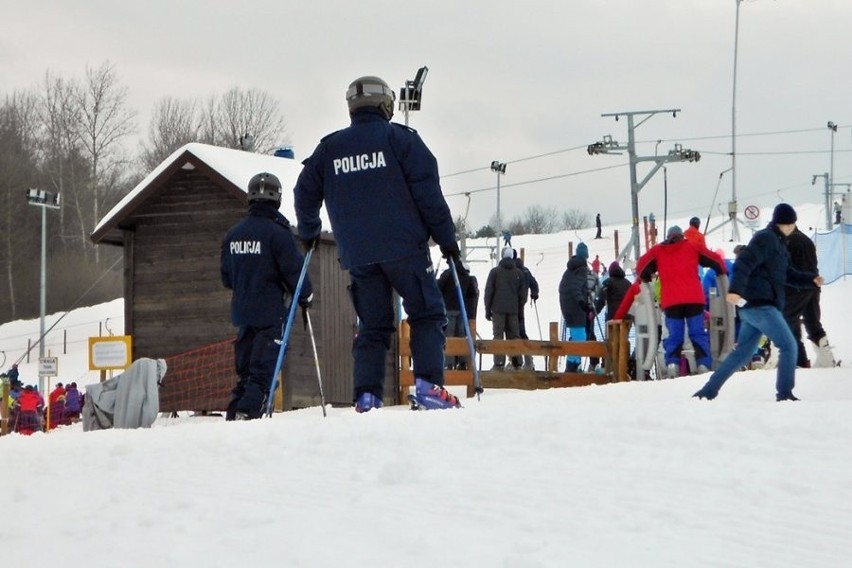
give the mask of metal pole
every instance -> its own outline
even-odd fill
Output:
[[[45,357],[45,325],[46,303],[46,259],[47,237],[46,225],[47,219],[46,214],[47,208],[43,206],[42,207],[41,258],[40,291],[40,331],[39,354],[40,361]],[[45,397],[44,386],[44,377],[39,376],[39,391]]]
[[[829,120],[829,127],[831,131],[831,139],[830,162],[830,170],[829,174],[830,176],[829,183],[829,187],[833,187],[834,155],[834,137],[836,130],[836,125]]]
[[[830,181],[830,174],[824,174],[825,184],[825,198],[826,220],[826,230],[831,232],[832,228],[832,212],[831,205],[832,189]]]
[[[732,151],[731,155],[732,159],[731,171],[732,175],[732,201],[736,202],[737,198],[736,193],[736,171],[735,167],[736,161],[736,89],[737,80],[738,40],[739,17],[741,0],[736,0],[735,37],[734,52],[733,75],[732,100],[732,130],[731,139]]]
[[[500,194],[500,179],[501,175],[499,171],[497,171],[497,230],[498,246],[499,244],[499,240],[502,235],[502,221],[501,217]]]
[[[632,216],[632,226],[631,239],[633,246],[634,258],[637,262],[640,257],[639,228],[638,225],[639,214],[638,203],[638,195],[640,190],[637,179],[636,166],[638,162],[635,147],[634,120],[633,114],[627,114],[628,124],[628,151],[630,162],[631,200]]]

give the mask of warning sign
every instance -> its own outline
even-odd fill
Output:
[[[760,215],[760,211],[758,207],[754,205],[748,205],[744,210],[743,214],[744,214],[745,218],[751,221],[754,221],[758,219]]]

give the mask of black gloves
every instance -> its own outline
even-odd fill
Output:
[[[531,293],[530,296],[530,300],[531,298],[532,302],[536,302],[538,300],[539,296],[539,294],[537,293]]]
[[[320,236],[318,235],[312,238],[306,239],[300,239],[302,245],[305,251],[315,250],[318,246],[320,241]]]
[[[308,296],[299,298],[298,303],[298,305],[304,309],[308,309],[312,307],[312,305],[313,293]]]
[[[457,243],[454,240],[451,245],[442,245],[439,247],[442,255],[448,260],[451,260],[458,263],[460,260],[460,256],[461,252]]]
[[[492,321],[492,313],[490,310],[485,312],[485,317],[487,321]]]

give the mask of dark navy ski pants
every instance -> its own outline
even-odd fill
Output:
[[[445,308],[428,251],[415,256],[384,262],[353,267],[350,271],[350,293],[359,322],[359,331],[353,343],[354,373],[354,398],[367,390],[380,398],[383,394],[387,352],[390,346],[391,334],[395,332],[394,290],[399,294],[411,329],[411,349],[415,376],[442,386],[444,381],[443,370],[446,318]]]

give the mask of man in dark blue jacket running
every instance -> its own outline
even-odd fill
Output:
[[[745,248],[738,255],[734,265],[733,276],[726,299],[729,303],[740,306],[739,313],[741,324],[735,349],[722,361],[704,386],[692,396],[710,400],[717,396],[722,386],[731,375],[750,361],[762,335],[766,335],[779,349],[776,383],[776,401],[794,401],[799,400],[793,393],[797,355],[796,341],[782,314],[785,304],[785,284],[803,287],[822,286],[823,280],[818,274],[796,270],[792,265],[784,241],[795,229],[797,218],[796,212],[789,204],[781,203],[774,208],[772,220],[766,228],[757,232]]]
[[[351,296],[359,321],[359,331],[353,343],[355,411],[365,412],[382,406],[386,354],[394,328],[393,290],[400,295],[411,326],[411,345],[418,403],[425,408],[445,408],[458,406],[458,400],[444,389],[443,361],[445,308],[437,285],[428,248],[430,236],[440,247],[442,254],[453,262],[460,262],[454,224],[440,187],[436,160],[414,129],[390,122],[394,110],[395,92],[379,77],[365,76],[350,83],[346,96],[352,125],[323,138],[311,156],[303,162],[304,167],[294,190],[299,237],[307,248],[314,247],[321,231],[320,208],[325,201],[343,268],[350,270]]]
[[[232,323],[239,328],[235,344],[235,359],[238,381],[227,409],[226,420],[260,418],[272,380],[279,351],[283,323],[286,319],[289,304],[297,285],[304,259],[297,245],[288,220],[278,211],[281,201],[281,185],[277,177],[269,173],[260,173],[251,178],[248,187],[248,215],[232,227],[224,238],[221,251],[221,274],[223,285],[232,290],[231,313]],[[304,309],[311,307],[312,285],[306,274],[298,299],[299,305]]]

